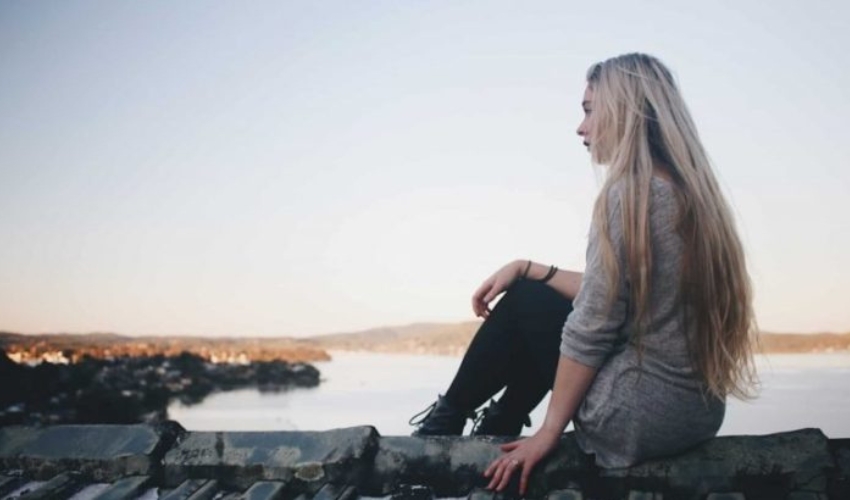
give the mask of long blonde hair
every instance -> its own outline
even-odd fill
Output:
[[[652,259],[649,220],[650,186],[654,167],[666,171],[675,186],[680,209],[679,231],[684,244],[680,295],[687,315],[685,320],[692,333],[689,344],[694,367],[702,376],[708,390],[717,397],[731,396],[750,398],[757,381],[752,352],[757,339],[752,303],[752,292],[742,247],[730,209],[720,189],[691,117],[669,70],[656,58],[642,54],[626,54],[594,65],[588,70],[587,81],[593,95],[590,145],[593,162],[608,165],[608,175],[594,209],[593,222],[600,229],[603,264],[612,285],[618,281],[619,271],[612,245],[608,225],[609,188],[616,182],[624,180],[621,200],[628,279],[630,283],[630,300],[635,312],[635,334],[632,340],[642,349],[642,336],[649,324]]]

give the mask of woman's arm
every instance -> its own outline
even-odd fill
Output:
[[[547,282],[549,286],[562,295],[571,300],[575,299],[581,284],[583,274],[578,272],[559,269],[555,275]],[[529,262],[531,262],[526,278],[534,280],[542,279],[546,275],[549,270],[549,266],[525,260],[516,261],[521,267],[520,273],[524,271]]]
[[[611,302],[612,290],[603,261],[601,249],[601,237],[598,228],[592,228],[589,236],[586,267],[579,290],[570,283],[569,274],[553,284],[560,291],[575,292],[572,311],[564,325],[558,366],[552,395],[543,427],[530,438],[503,445],[504,454],[493,462],[484,473],[490,480],[488,487],[503,490],[517,469],[521,469],[520,494],[525,495],[529,475],[535,466],[558,445],[560,434],[575,414],[599,369],[605,362],[617,343],[628,313],[628,286],[625,279],[626,264],[620,200],[620,196],[614,195],[609,201],[609,234],[620,271]],[[532,264],[529,274],[538,277],[545,265],[537,268]]]
[[[574,415],[596,375],[598,369],[580,363],[566,356],[560,355],[552,393],[545,419],[542,426],[538,432],[553,435],[557,438],[562,434],[567,425]]]
[[[509,288],[517,279],[521,278],[527,266],[529,270],[525,278],[534,279],[543,279],[550,267],[532,262],[529,268],[529,260],[514,260],[501,268],[483,282],[473,295],[472,300],[473,311],[477,316],[487,318],[490,312],[489,304],[500,294]],[[582,273],[570,271],[559,270],[547,283],[550,287],[571,300],[577,295],[583,277]]]
[[[521,470],[519,490],[520,495],[524,495],[527,490],[528,479],[535,466],[556,447],[564,430],[578,408],[597,373],[597,369],[580,363],[562,355],[559,360],[551,398],[543,425],[534,435],[527,439],[511,442],[500,447],[506,453],[491,463],[484,475],[491,480],[487,487],[501,492],[506,486],[517,469]]]

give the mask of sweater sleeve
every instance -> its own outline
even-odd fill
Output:
[[[586,258],[586,266],[580,289],[573,302],[573,310],[563,327],[560,349],[561,354],[584,365],[599,368],[621,341],[622,330],[626,320],[629,300],[623,231],[621,201],[618,190],[612,188],[609,199],[608,222],[613,249],[618,262],[619,276],[616,290],[613,301],[609,306],[609,291],[610,285],[602,262],[600,234],[599,228],[591,227]]]

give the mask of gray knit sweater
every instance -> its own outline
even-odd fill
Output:
[[[634,327],[633,306],[630,302],[620,201],[621,184],[613,185],[609,198],[609,225],[613,247],[619,263],[620,277],[613,306],[607,309],[609,285],[602,267],[598,230],[592,226],[589,239],[586,268],[580,290],[574,301],[574,309],[564,325],[560,350],[562,354],[584,365],[598,368],[598,372],[573,420],[579,445],[585,452],[595,454],[597,464],[604,467],[625,467],[647,458],[675,454],[715,435],[723,420],[726,403],[709,395],[691,365],[686,336],[693,334],[685,330],[683,319],[683,305],[679,297],[680,270],[683,244],[676,230],[678,207],[673,185],[655,176],[651,184],[650,225],[653,266],[649,326],[643,337],[643,358],[639,361],[636,347],[630,340]]]

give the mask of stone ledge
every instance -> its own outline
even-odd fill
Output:
[[[164,461],[165,484],[175,486],[189,478],[216,479],[224,484],[245,489],[258,481],[278,481],[286,483],[292,491],[316,492],[326,484],[361,484],[371,469],[374,455],[378,445],[379,435],[373,427],[355,427],[321,432],[191,432],[175,447],[166,454]]]
[[[426,500],[436,497],[510,498],[511,494],[494,496],[480,489],[487,483],[481,475],[507,438],[381,437],[372,426],[316,432],[186,432],[175,422],[157,426],[63,426],[42,428],[0,427],[0,487],[5,491],[21,482],[7,477],[16,471],[21,480],[54,480],[62,483],[113,482],[132,476],[150,476],[150,485],[172,491],[169,497],[208,499],[218,492],[243,492],[243,498],[289,498],[341,500],[359,495],[376,496],[390,495],[394,500]],[[850,439],[829,439],[815,428],[769,435],[718,437],[679,456],[651,461],[625,469],[599,469],[579,449],[572,434],[565,435],[555,453],[532,475],[528,498],[595,498],[662,498],[705,499],[711,494],[739,498],[850,498]],[[59,481],[55,476],[78,472],[69,476]]]
[[[600,470],[599,482],[605,485],[604,492],[644,488],[663,492],[676,498],[698,498],[712,492],[739,492],[750,498],[758,494],[768,498],[782,498],[790,492],[798,491],[825,492],[830,478],[835,476],[836,463],[830,451],[828,438],[818,429],[804,429],[762,436],[719,437],[676,457],[650,461],[631,468]]]
[[[0,427],[0,468],[7,470],[22,469],[33,479],[45,480],[63,472],[77,472],[96,481],[114,481],[123,477],[138,475],[154,475],[159,472],[160,460],[175,441],[185,430],[175,422],[165,422],[158,425],[68,425],[40,428],[18,427]]]
[[[401,484],[428,484],[437,496],[456,496],[465,495],[476,488],[483,488],[487,483],[482,474],[491,461],[499,455],[499,445],[513,439],[509,438],[486,437],[381,437],[370,480],[366,486],[366,491],[373,495],[384,495],[394,490]],[[575,479],[595,469],[590,460],[578,447],[572,434],[567,434],[562,439],[558,449],[531,478],[529,490],[532,495],[568,487],[575,483]]]
[[[596,467],[578,447],[573,434],[567,434],[562,439],[559,447],[530,478],[528,497],[542,498],[552,491],[578,489],[600,498],[622,498],[637,490],[653,492],[674,498],[703,498],[710,492],[736,492],[755,498],[783,498],[791,492],[827,492],[831,480],[839,477],[829,441],[818,429],[804,429],[795,431],[762,436],[743,436],[715,438],[679,456],[651,461],[630,468],[604,469]],[[424,438],[386,437],[381,440],[367,492],[371,494],[385,494],[404,483],[426,484],[433,488],[436,496],[460,496],[487,484],[481,475],[490,461],[498,455],[497,445],[505,440],[489,438]]]

